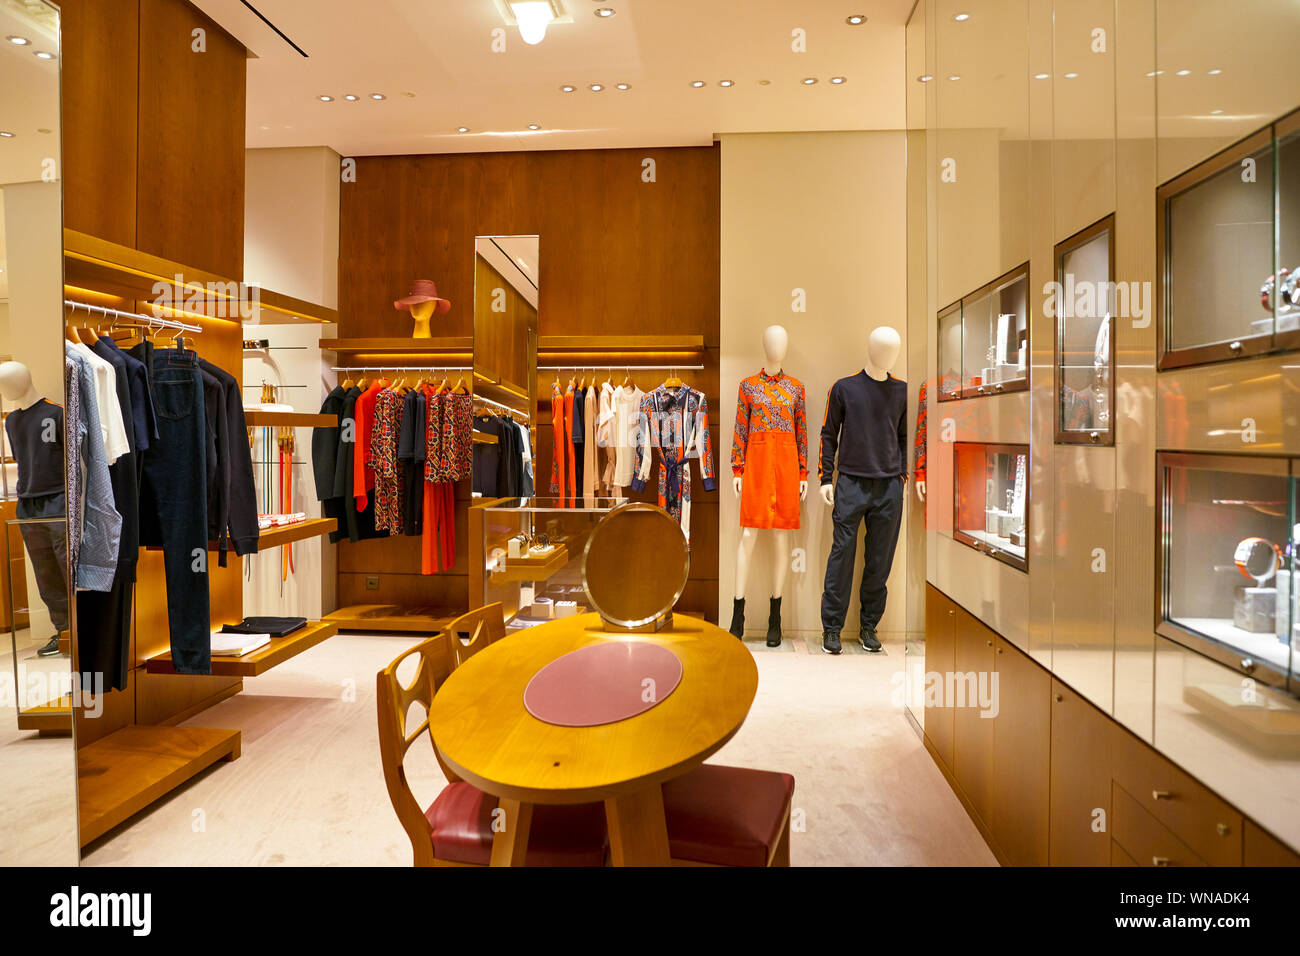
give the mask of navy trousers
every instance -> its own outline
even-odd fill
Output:
[[[887,595],[887,580],[892,564],[900,528],[904,493],[904,482],[901,476],[889,478],[865,478],[841,474],[836,479],[832,517],[833,525],[833,542],[826,569],[821,609],[823,631],[840,632],[849,605],[858,529],[865,522],[865,557],[860,589],[860,623],[863,630],[874,629],[884,613]]]

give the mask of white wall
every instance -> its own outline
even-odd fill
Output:
[[[337,305],[340,156],[328,147],[246,150],[244,281],[332,308]]]
[[[780,323],[791,335],[785,371],[805,384],[809,433],[809,490],[792,546],[805,552],[800,572],[799,555],[774,555],[766,535],[756,547],[747,589],[749,629],[764,627],[775,559],[794,563],[783,598],[784,630],[820,633],[820,599],[832,534],[830,511],[818,495],[817,466],[819,436],[830,384],[863,368],[870,329],[883,325],[894,327],[905,342],[895,374],[906,377],[905,136],[902,132],[852,132],[726,135],[721,142],[721,407],[715,414],[718,469],[722,484],[719,543],[719,619],[724,625],[730,620],[739,534],[739,502],[731,491],[729,462],[738,382],[763,366],[762,330]],[[889,583],[890,597],[879,631],[898,635],[905,630],[910,602],[905,583],[907,533],[903,526]],[[856,634],[861,549],[860,543],[845,634]],[[793,289],[806,291],[806,312],[792,312]]]

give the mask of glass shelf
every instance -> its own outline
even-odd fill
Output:
[[[1029,449],[1027,445],[958,442],[954,446],[954,539],[1023,571],[1028,569],[1028,471]]]
[[[1113,214],[1069,238],[1056,246],[1055,343],[1058,389],[1056,419],[1056,443],[1067,444],[1113,445],[1114,367],[1115,349],[1113,323],[1116,308],[1114,282]]]
[[[939,402],[1026,390],[1029,386],[1028,355],[1029,310],[1028,305],[1029,276],[1027,263],[989,283],[941,311],[938,316]]]

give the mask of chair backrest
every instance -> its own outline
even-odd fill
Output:
[[[430,866],[433,862],[431,828],[406,776],[405,761],[411,745],[426,733],[432,746],[428,712],[437,689],[454,667],[449,637],[444,633],[435,636],[404,652],[377,674],[377,705],[380,752],[386,786],[395,811],[413,845],[415,866]],[[415,675],[409,686],[403,686],[397,674],[402,664],[414,655],[419,658]],[[422,722],[412,730],[406,726],[412,705],[418,702],[425,712]],[[435,758],[450,783],[459,780],[443,763],[434,748]]]
[[[505,625],[502,604],[494,603],[471,611],[453,620],[446,626],[445,633],[449,636],[454,665],[458,667],[476,653],[505,636]]]

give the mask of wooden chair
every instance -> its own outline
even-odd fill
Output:
[[[380,750],[386,787],[396,813],[411,842],[416,866],[487,865],[491,856],[493,812],[498,807],[496,798],[463,781],[450,770],[434,748],[434,756],[448,782],[428,808],[422,810],[408,782],[405,765],[412,744],[425,735],[433,745],[427,712],[440,684],[452,673],[455,647],[461,642],[453,629],[426,640],[400,655],[377,675],[377,704]],[[534,810],[526,859],[530,866],[603,866],[607,857],[608,843],[603,804],[539,807]],[[404,687],[396,672],[410,657],[419,657],[414,679]],[[425,712],[419,725],[408,732],[408,715],[414,703],[419,703]],[[501,618],[500,605],[495,605],[497,621]]]
[[[443,631],[448,635],[451,652],[453,656],[453,667],[457,667],[490,644],[505,636],[505,625],[502,604],[496,603],[470,611],[450,622]]]

